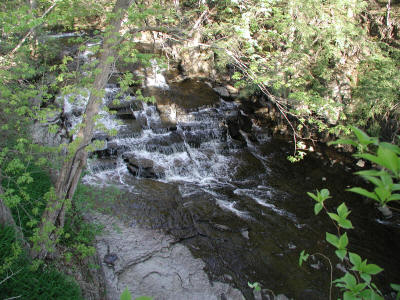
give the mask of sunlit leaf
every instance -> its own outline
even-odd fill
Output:
[[[375,194],[364,189],[359,187],[354,187],[346,190],[348,191],[359,194],[363,196],[365,196],[372,199],[379,201],[379,199]]]

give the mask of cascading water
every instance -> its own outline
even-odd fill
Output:
[[[99,186],[116,186],[121,192],[109,205],[115,215],[119,215],[130,224],[164,230],[189,247],[194,255],[202,258],[206,263],[209,275],[215,279],[226,281],[239,286],[247,297],[252,297],[246,282],[258,281],[265,287],[298,299],[326,299],[329,288],[329,273],[323,261],[315,259],[307,270],[300,269],[297,264],[299,252],[305,248],[310,252],[329,252],[329,245],[323,242],[325,231],[332,231],[331,224],[322,217],[313,217],[313,203],[304,194],[317,188],[328,187],[334,195],[342,195],[347,180],[351,175],[338,168],[321,167],[321,161],[310,157],[298,165],[291,165],[285,158],[290,147],[287,143],[271,140],[266,130],[254,124],[236,129],[230,124],[246,116],[237,103],[218,99],[211,101],[207,95],[203,101],[196,98],[198,93],[203,93],[209,87],[204,84],[190,93],[181,91],[178,87],[168,86],[158,73],[149,84],[158,86],[158,106],[137,101],[132,97],[126,98],[115,104],[113,100],[119,89],[112,84],[107,87],[103,103],[117,114],[101,113],[105,129],[113,129],[118,133],[114,136],[108,135],[104,129],[98,128],[94,138],[105,141],[104,147],[95,152],[88,162],[88,172],[83,179],[84,184]],[[356,246],[368,254],[368,243],[385,245],[385,238],[398,224],[384,224],[365,221],[364,216],[370,213],[356,200],[353,208],[361,214],[353,223],[377,234],[372,243],[370,236],[356,237]],[[82,112],[80,108],[87,98],[80,96],[75,103],[67,95],[63,111],[68,117],[68,129],[73,129],[80,120]],[[397,247],[377,252],[371,260],[386,268],[386,273],[396,281],[396,263],[386,258],[391,254],[395,255]],[[334,271],[339,274],[342,267],[339,263]],[[322,176],[328,179],[322,183]]]

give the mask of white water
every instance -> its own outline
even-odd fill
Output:
[[[132,121],[122,121],[102,108],[96,127],[95,137],[101,137],[105,144],[101,151],[109,151],[110,158],[91,158],[88,162],[88,174],[83,177],[83,183],[94,185],[116,185],[135,194],[135,188],[129,184],[132,177],[127,168],[127,162],[123,160],[122,153],[126,157],[130,155],[138,161],[152,161],[154,170],[159,176],[158,180],[165,183],[178,183],[180,192],[183,197],[199,192],[198,188],[211,195],[217,205],[223,210],[230,212],[240,218],[251,219],[250,213],[242,209],[239,203],[224,193],[214,192],[222,188],[229,190],[239,198],[248,197],[257,204],[280,216],[296,221],[295,216],[286,212],[271,202],[270,191],[254,188],[243,189],[237,185],[254,185],[254,179],[239,178],[239,182],[235,177],[242,167],[242,147],[228,135],[225,117],[238,112],[237,103],[220,100],[218,107],[204,107],[187,113],[173,103],[169,108],[169,119],[176,122],[176,129],[172,131],[165,127],[155,106],[145,103],[141,103],[142,108],[127,106],[132,112]],[[64,113],[67,118],[67,129],[75,137],[90,95],[89,90],[83,90],[78,94],[70,94],[62,97]],[[170,89],[163,74],[163,70],[153,59],[151,73],[146,79],[146,86],[165,90]],[[258,145],[244,132],[240,132],[247,144],[247,149],[264,167],[265,173],[269,172],[267,164],[268,160],[259,150]],[[116,86],[110,85],[105,89],[105,95],[101,101],[104,108],[113,101],[119,90]],[[86,63],[94,59],[91,48],[100,45],[92,42],[80,56]],[[255,135],[259,143],[268,142],[269,136],[253,123]],[[109,136],[110,129],[117,132],[117,136]],[[123,103],[133,99],[122,99]]]
[[[228,197],[223,193],[215,192],[215,189],[225,188],[232,191],[234,195],[243,199],[247,197],[272,213],[283,217],[297,223],[296,216],[280,208],[272,199],[273,191],[266,186],[258,186],[251,188],[238,188],[233,178],[240,165],[240,155],[241,151],[226,134],[223,116],[236,108],[234,103],[225,102],[221,100],[219,107],[215,108],[204,107],[183,116],[176,116],[177,123],[175,131],[159,130],[163,125],[159,114],[155,106],[142,102],[142,110],[132,111],[134,122],[141,123],[141,130],[127,137],[125,133],[110,139],[108,143],[112,143],[124,150],[124,156],[131,156],[140,161],[152,160],[154,170],[161,170],[159,181],[166,183],[179,183],[179,190],[183,197],[188,197],[199,192],[196,188],[201,187],[202,191],[212,195],[216,204],[223,210],[230,212],[242,219],[252,219],[251,214],[243,209],[238,208],[238,202]],[[126,162],[118,154],[113,165],[103,165],[101,160],[91,159],[88,164],[89,172],[83,179],[85,183],[95,185],[108,185],[114,183],[135,193],[135,189],[126,183],[132,176],[127,169]],[[255,143],[251,141],[247,133],[241,132],[247,142],[247,148],[260,162],[264,166],[265,172],[268,172],[267,163],[268,159],[262,155]],[[115,128],[121,131],[129,125],[117,125],[115,116],[111,116],[104,112],[102,120],[106,128]],[[103,101],[106,105],[116,93],[116,88],[109,88]],[[69,111],[73,111],[73,105],[69,103],[65,106]],[[245,185],[247,179],[243,178],[240,183]],[[250,179],[247,184],[254,184]],[[262,141],[266,140],[264,134]]]
[[[155,59],[151,59],[153,60],[150,60],[152,68],[152,74],[146,77],[146,86],[149,87],[156,87],[162,89],[167,90],[169,89],[169,85],[167,83],[165,77],[161,74],[166,71],[160,67],[158,63]]]
[[[78,129],[77,125],[81,123],[85,108],[88,102],[90,96],[90,92],[86,89],[82,89],[80,93],[72,94],[68,94],[58,99],[63,101],[63,110],[68,119],[67,128],[70,133],[72,131],[74,138],[76,134]],[[95,133],[104,133],[108,130],[119,130],[122,126],[120,121],[116,119],[116,117],[103,110],[101,110],[99,114],[102,118],[96,122],[96,127],[97,129]],[[105,88],[105,95],[102,100],[103,107],[110,101],[119,89],[111,85]]]

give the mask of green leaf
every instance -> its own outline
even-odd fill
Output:
[[[310,192],[307,192],[307,195],[316,201],[319,202],[319,200],[317,196],[317,195],[314,194]]]
[[[299,266],[302,266],[303,261],[305,262],[309,258],[309,254],[305,253],[305,250],[304,250],[300,253],[299,262]]]
[[[261,287],[259,282],[256,282],[252,283],[248,282],[248,286],[258,292],[261,291]]]
[[[357,157],[363,158],[379,165],[384,166],[384,162],[381,157],[376,156],[368,153],[363,153],[365,154],[358,154]]]
[[[354,290],[352,289],[356,286],[357,282],[356,278],[351,274],[349,273],[347,273],[342,277],[333,281],[335,284],[336,282],[336,286],[338,286],[338,283],[343,283],[345,284],[345,288],[349,290]]]
[[[379,200],[377,196],[375,194],[368,191],[362,188],[358,187],[354,187],[346,190],[348,191],[362,195],[375,200],[379,202]]]
[[[363,177],[367,180],[374,184],[374,185],[379,186],[383,186],[383,182],[378,178],[372,176],[368,176],[364,175]]]
[[[331,244],[337,248],[339,248],[339,238],[337,236],[330,233],[326,232],[326,240]]]
[[[378,176],[382,175],[385,171],[381,170],[376,170],[370,169],[372,170],[364,170],[353,173],[361,176]]]
[[[348,238],[347,233],[344,233],[344,234],[340,236],[339,241],[339,249],[345,249],[347,246],[349,241]]]
[[[390,284],[390,287],[395,291],[400,292],[400,284]]]
[[[400,194],[392,194],[390,198],[389,197],[388,201],[396,201],[400,200]]]
[[[399,155],[400,155],[400,147],[396,145],[389,143],[385,142],[381,142],[379,145],[384,148],[388,149]]]
[[[127,287],[122,293],[120,297],[120,300],[132,300],[132,297],[130,292]]]
[[[329,217],[337,222],[341,221],[340,220],[340,218],[337,214],[333,213],[328,213]]]
[[[324,200],[330,198],[330,193],[328,189],[322,189],[320,192],[320,194]]]
[[[360,271],[362,260],[360,256],[358,254],[350,252],[349,255],[350,261],[354,266],[355,267],[351,270],[355,270]]]
[[[359,300],[359,298],[355,295],[352,294],[354,293],[347,291],[346,290],[343,294],[343,300]]]
[[[390,191],[389,191],[384,187],[378,187],[374,189],[375,194],[378,196],[380,202],[383,204],[389,199],[391,195]]]
[[[358,143],[352,140],[348,139],[339,139],[335,141],[333,141],[328,143],[328,146],[341,144],[344,145],[353,145],[351,146],[357,147]]]
[[[363,271],[368,274],[373,275],[375,275],[383,271],[384,270],[380,267],[374,264],[368,264],[364,269]]]
[[[370,284],[371,280],[371,275],[365,273],[361,273],[360,275],[363,280],[368,284]]]
[[[400,285],[398,284],[390,284],[391,288],[395,291],[397,292],[396,300],[399,300],[400,298]]]
[[[353,290],[354,293],[359,293],[368,285],[365,283],[360,283],[356,285]]]
[[[341,219],[338,221],[338,225],[343,228],[346,229],[353,229],[354,227],[352,225],[351,221],[345,219]]]
[[[392,175],[391,177],[387,172],[384,172],[380,177],[383,184],[385,186],[389,189],[391,189],[393,185]]]
[[[342,218],[347,218],[347,216],[351,213],[348,210],[346,205],[344,204],[346,203],[342,203],[337,209],[338,215]]]
[[[366,146],[372,143],[376,143],[378,139],[370,137],[364,132],[358,128],[353,126],[351,126],[352,131],[353,131],[357,138],[360,143],[361,144],[365,146]]]
[[[397,175],[399,170],[398,159],[397,155],[391,150],[387,148],[380,146],[378,149],[377,154],[381,161],[382,161],[382,165],[392,172]]]
[[[323,206],[321,203],[316,203],[314,207],[314,211],[315,215],[318,215],[321,210],[322,210]]]
[[[343,261],[347,253],[347,250],[343,249],[339,250],[336,250],[335,253],[339,258]]]

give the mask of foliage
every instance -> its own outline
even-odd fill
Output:
[[[185,0],[176,6],[160,1],[135,1],[128,11],[125,24],[126,30],[122,36],[111,37],[116,55],[105,58],[114,65],[118,63],[150,65],[155,56],[141,53],[135,49],[134,39],[138,33],[129,30],[138,26],[179,26],[188,28],[203,10],[210,8],[204,27],[203,42],[209,43],[216,52],[217,64],[222,67],[233,63],[235,72],[232,76],[237,86],[252,92],[260,86],[282,105],[282,111],[298,120],[301,127],[313,126],[322,131],[327,130],[336,134],[349,130],[349,124],[356,124],[377,132],[381,123],[397,113],[399,93],[399,55],[392,46],[370,39],[358,16],[367,11],[366,1],[356,0],[249,0],[203,1]],[[60,124],[50,121],[61,112],[63,104],[60,95],[75,98],[84,92],[102,96],[104,91],[91,88],[95,77],[99,73],[98,58],[101,53],[101,45],[93,45],[110,35],[109,20],[114,16],[111,12],[112,1],[76,0],[36,0],[37,7],[30,7],[22,0],[4,0],[0,5],[0,137],[0,179],[5,189],[4,200],[13,211],[14,216],[27,238],[34,242],[43,242],[51,249],[54,244],[46,244],[49,234],[41,235],[37,233],[44,207],[55,200],[55,194],[45,170],[47,166],[57,169],[65,159],[71,159],[80,145],[79,137],[73,141],[73,136],[83,125],[78,126],[67,134],[71,142],[55,147],[34,145],[30,137],[33,122],[45,123],[51,133],[61,131]],[[350,190],[385,205],[391,201],[399,200],[400,148],[371,138],[362,132],[353,129],[360,142],[342,141],[359,148],[358,157],[380,166],[381,170],[360,171],[360,175],[374,185],[373,192],[358,187]],[[67,259],[75,255],[81,259],[94,253],[91,243],[98,229],[85,223],[79,215],[79,201],[75,198],[64,203],[68,208],[66,227],[58,231]],[[327,234],[326,239],[337,249],[336,253],[342,260],[347,256],[360,274],[367,274],[368,264],[347,251],[348,238],[345,232],[341,235]],[[342,80],[350,72],[354,79],[350,82],[351,98],[333,96],[332,83]],[[347,218],[349,213],[345,205],[340,205],[336,212],[329,212],[328,216],[341,228],[349,229],[353,226]],[[123,73],[118,80],[122,91],[121,95],[140,85],[140,79],[129,73]],[[78,37],[63,42],[51,38],[50,33],[61,30],[78,32]],[[319,213],[324,207],[326,190],[315,195],[317,202],[314,212]],[[84,64],[73,57],[87,50],[91,50],[93,60]],[[4,267],[11,266],[20,256],[16,243]],[[348,288],[354,283],[350,276],[336,283]],[[138,89],[136,95],[138,100],[153,101]],[[295,162],[303,157],[304,151],[300,151],[290,159]],[[26,35],[26,40],[14,55],[10,54]],[[66,44],[77,50],[67,54],[62,50]],[[95,142],[85,148],[89,151],[98,148],[101,144]],[[47,224],[45,233],[51,233],[55,228],[55,224]],[[54,3],[54,9],[44,17],[44,12]],[[104,130],[104,126],[98,122],[95,128]],[[357,68],[349,70],[348,65],[354,64]],[[368,290],[370,286],[364,286],[361,290]],[[304,252],[300,260],[306,259]],[[86,45],[92,41],[90,49]]]
[[[73,200],[74,204],[74,210],[70,210],[67,215],[64,233],[60,241],[61,245],[66,247],[66,251],[67,259],[74,257],[81,260],[88,256],[91,256],[95,254],[95,249],[93,245],[96,236],[101,233],[102,226],[94,223],[89,223],[83,219],[82,215],[93,209],[99,210],[98,203],[111,203],[117,194],[120,193],[118,189],[111,187],[99,189],[81,184],[79,184]]]
[[[261,287],[259,283],[257,282],[252,283],[248,282],[248,286],[253,289],[255,289],[253,290],[257,292],[261,291]]]
[[[360,0],[316,0],[253,0],[249,1],[214,1],[209,5],[218,11],[206,27],[206,38],[216,43],[217,63],[222,71],[224,65],[233,64],[236,72],[231,78],[236,80],[236,87],[251,87],[258,85],[272,95],[271,99],[284,107],[283,112],[296,118],[301,127],[308,127],[338,135],[347,131],[349,125],[361,126],[375,133],[380,133],[382,124],[390,118],[395,118],[397,104],[399,100],[399,59],[394,48],[369,36],[367,27],[363,24],[360,16],[368,11],[369,2]]]
[[[51,122],[61,113],[63,104],[62,97],[55,97],[56,94],[78,99],[83,91],[103,97],[105,91],[92,89],[94,78],[99,71],[97,56],[100,52],[100,45],[92,44],[89,50],[86,46],[90,41],[99,42],[100,31],[95,32],[96,36],[88,38],[83,35],[69,40],[68,46],[75,46],[79,53],[88,50],[92,53],[92,60],[83,64],[78,59],[63,53],[63,41],[54,39],[49,34],[49,30],[67,30],[88,29],[84,24],[94,19],[101,22],[108,22],[113,16],[109,1],[75,0],[50,1],[44,0],[36,0],[37,7],[28,7],[25,2],[5,1],[0,7],[1,22],[3,26],[0,32],[2,41],[6,41],[0,50],[0,74],[4,80],[0,84],[0,124],[1,128],[0,155],[1,180],[5,188],[4,199],[7,205],[16,213],[15,218],[22,226],[27,239],[34,243],[36,251],[43,244],[47,250],[54,251],[54,245],[48,237],[57,229],[56,243],[61,240],[70,247],[66,255],[77,254],[81,258],[94,253],[94,248],[89,244],[96,230],[88,227],[79,217],[79,213],[75,210],[68,212],[67,228],[59,228],[41,217],[45,207],[58,201],[55,190],[51,185],[50,178],[44,179],[47,185],[40,195],[30,195],[30,185],[40,186],[29,168],[42,168],[47,165],[57,169],[64,161],[73,157],[81,142],[79,138],[75,138],[72,142],[54,147],[35,145],[30,137],[33,122],[41,124],[53,134],[63,130],[61,122]],[[131,51],[135,45],[129,40],[133,37],[127,32],[124,37],[111,37],[119,57],[110,56],[105,59],[113,64],[123,57],[126,63],[148,63],[153,55],[142,55],[136,51]],[[135,3],[129,13],[127,26],[139,21],[144,24],[146,19],[160,11],[163,7],[153,10],[140,3]],[[130,86],[140,83],[130,74],[124,73],[119,80],[122,93],[126,93]],[[67,209],[74,208],[73,199],[63,199],[63,204]],[[85,146],[87,151],[93,151],[101,145],[95,141],[90,145]],[[144,101],[155,101],[150,97],[144,97],[138,89],[137,98]],[[83,125],[79,125],[66,134],[72,138]],[[108,38],[112,26],[107,26],[101,35]],[[98,120],[95,128],[108,132]],[[18,43],[23,40],[26,33],[27,38],[20,48],[15,48]],[[18,4],[12,14],[7,15],[12,6]],[[43,14],[49,7],[54,7],[50,14]],[[13,56],[11,49],[19,49]],[[118,39],[127,41],[119,44]],[[109,135],[116,134],[110,130]]]
[[[315,193],[308,193],[309,196],[317,202],[314,207],[314,211],[317,216],[323,208],[326,213],[336,226],[337,234],[326,232],[326,241],[335,247],[335,253],[338,258],[347,264],[347,270],[344,276],[332,281],[331,285],[335,284],[342,292],[343,299],[383,299],[383,295],[377,287],[372,281],[372,276],[378,274],[384,270],[375,264],[368,264],[366,258],[364,261],[358,254],[348,251],[349,240],[346,232],[342,233],[343,229],[353,229],[352,222],[348,219],[350,212],[344,202],[337,209],[337,214],[328,211],[325,205],[325,201],[331,197],[328,189],[324,189]],[[299,266],[308,259],[310,255],[302,251],[299,260]],[[315,253],[314,255],[319,255],[319,253]]]
[[[350,212],[344,202],[337,207],[336,213],[328,211],[325,205],[325,201],[331,197],[328,189],[323,189],[314,193],[307,193],[316,203],[314,206],[314,212],[317,216],[323,209],[333,222],[337,230],[336,234],[326,232],[326,241],[334,247],[336,256],[348,266],[344,276],[330,282],[342,291],[343,299],[383,299],[383,295],[378,288],[372,281],[372,277],[384,270],[377,265],[368,263],[367,259],[363,259],[356,253],[348,251],[349,243],[347,232],[342,232],[346,229],[353,229],[353,225],[348,218]],[[400,189],[399,181],[400,163],[400,148],[395,145],[387,143],[379,142],[377,138],[372,138],[356,127],[351,127],[358,141],[347,139],[339,139],[331,144],[348,144],[352,145],[358,149],[357,158],[362,158],[376,164],[379,168],[379,170],[374,169],[355,172],[371,183],[375,185],[375,189],[371,192],[363,188],[357,187],[350,188],[349,191],[368,197],[378,202],[381,206],[385,206],[389,201],[393,201],[400,200],[400,196],[398,192]],[[303,250],[300,254],[299,261],[300,266],[311,256]],[[391,287],[398,292],[398,297],[400,297],[399,286],[393,283]],[[312,255],[320,255],[328,259],[332,269],[332,265],[329,258],[319,252]]]
[[[373,169],[359,171],[355,173],[376,187],[370,191],[360,187],[354,187],[348,190],[374,200],[379,203],[380,206],[386,206],[387,203],[400,200],[400,147],[386,142],[380,142],[377,138],[373,138],[367,135],[366,133],[355,127],[351,128],[356,137],[357,141],[346,139],[340,139],[330,144],[349,144],[357,147],[358,151],[354,156],[357,158],[364,159],[377,166]]]
[[[127,287],[122,293],[120,297],[120,300],[132,300],[132,297],[130,292]],[[138,296],[140,297],[136,297],[135,300],[152,300],[153,298],[146,296]]]
[[[29,299],[83,299],[78,285],[70,278],[63,275],[51,267],[42,266],[37,269],[28,258],[18,241],[16,240],[14,230],[10,227],[0,227],[0,263],[1,267],[0,272],[0,297],[4,299],[12,297],[17,297]]]
[[[14,218],[22,229],[26,238],[29,239],[33,234],[33,228],[35,228],[40,219],[40,217],[46,203],[45,197],[49,190],[51,185],[51,181],[50,178],[46,172],[32,162],[25,161],[26,164],[23,164],[23,157],[19,158],[15,157],[12,161],[8,163],[2,174],[4,178],[2,182],[5,192],[2,197],[6,205],[11,208]]]
[[[360,127],[368,128],[368,132],[375,135],[379,134],[379,130],[380,124],[385,122],[395,114],[399,102],[400,76],[400,60],[391,58],[385,53],[380,53],[383,51],[376,51],[374,55],[363,61],[359,66],[359,76],[357,85],[353,91],[353,97],[355,102],[353,116],[351,120],[354,125]]]

